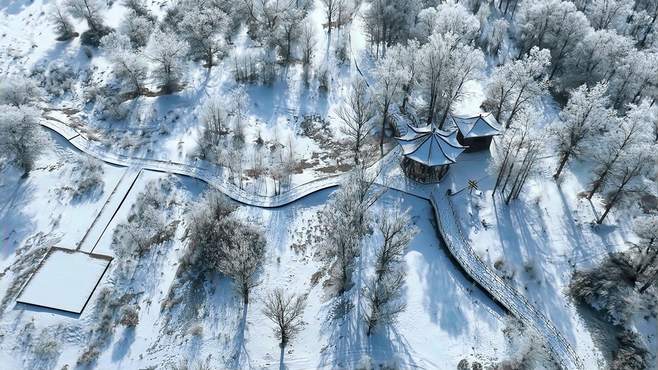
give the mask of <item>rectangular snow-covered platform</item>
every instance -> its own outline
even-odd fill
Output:
[[[109,265],[111,257],[86,253],[78,251],[56,247],[52,247],[39,267],[26,284],[18,297],[17,302],[77,314],[82,312]]]

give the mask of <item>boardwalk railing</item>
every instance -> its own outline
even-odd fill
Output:
[[[447,247],[456,260],[468,275],[513,315],[523,322],[526,326],[536,331],[545,341],[554,358],[564,369],[583,369],[583,364],[571,346],[553,324],[520,293],[503,279],[477,255],[464,235],[458,221],[457,215],[449,195],[434,191],[430,194],[430,201],[434,210],[438,229]]]

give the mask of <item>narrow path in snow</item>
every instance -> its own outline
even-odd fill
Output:
[[[91,253],[94,249],[105,232],[109,225],[127,197],[141,172],[140,168],[132,167],[128,167],[110,195],[107,199],[103,206],[94,219],[91,225],[78,245],[78,249],[86,253]]]
[[[430,186],[417,184],[409,180],[388,181],[380,176],[377,181],[380,185],[430,200],[433,208],[439,231],[449,251],[462,267],[466,274],[512,314],[543,337],[553,355],[564,369],[582,369],[583,365],[577,354],[547,317],[533,306],[521,293],[500,278],[485,262],[480,259],[465,238],[458,224],[452,203],[447,195],[442,195],[438,185]],[[284,206],[318,191],[338,186],[345,178],[345,174],[314,180],[298,186],[278,195],[266,196],[251,194],[233,184],[219,166],[197,166],[193,163],[184,163],[112,154],[105,148],[89,141],[61,120],[46,116],[40,123],[64,137],[75,147],[89,155],[109,163],[139,169],[171,173],[196,178],[205,182],[237,201],[247,205],[264,208],[272,208]],[[367,170],[380,174],[385,173],[384,169],[396,163],[399,156],[399,149],[392,150]]]
[[[582,362],[570,344],[557,329],[549,319],[533,305],[517,290],[498,276],[494,270],[480,258],[465,237],[457,219],[457,215],[449,195],[437,188],[431,193],[430,201],[434,210],[438,228],[442,238],[450,252],[468,275],[514,316],[543,337],[554,357],[564,369],[583,369]]]

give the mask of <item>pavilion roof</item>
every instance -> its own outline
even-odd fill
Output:
[[[415,127],[408,125],[409,130],[403,136],[396,138],[401,146],[404,156],[418,162],[430,167],[455,163],[457,156],[463,152],[465,148],[457,140],[457,130],[449,131],[439,130],[434,123],[421,127]]]
[[[450,118],[457,127],[464,138],[473,138],[500,135],[502,128],[491,113],[483,113],[479,115],[470,117],[451,115]]]

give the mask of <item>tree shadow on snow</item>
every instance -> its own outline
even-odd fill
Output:
[[[128,352],[131,346],[135,340],[135,329],[130,327],[124,329],[121,337],[114,345],[113,351],[111,356],[112,362],[118,362],[123,359]]]

